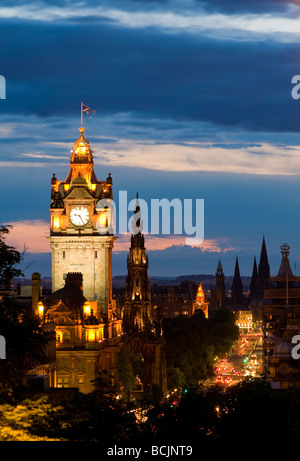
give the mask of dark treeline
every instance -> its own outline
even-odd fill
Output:
[[[202,311],[197,312],[191,317],[181,316],[171,319],[165,319],[163,322],[163,328],[166,341],[166,351],[168,382],[168,387],[170,390],[176,388],[181,387],[185,384],[189,384],[207,379],[212,374],[214,359],[217,356],[222,356],[229,351],[233,344],[238,338],[238,328],[234,323],[234,316],[232,312],[224,309],[220,309],[207,319],[205,317]]]

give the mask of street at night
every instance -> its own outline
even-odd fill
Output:
[[[263,373],[263,360],[262,335],[260,332],[252,331],[248,333],[242,332],[229,353],[224,357],[215,359],[214,372],[215,376],[207,382],[211,385],[218,383],[224,385],[233,385],[251,376],[256,378],[261,376]]]

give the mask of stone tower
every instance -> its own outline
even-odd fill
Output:
[[[153,322],[151,314],[151,296],[150,283],[148,273],[148,255],[147,257],[142,230],[143,229],[138,198],[137,195],[136,205],[132,227],[131,244],[127,261],[127,265],[128,273],[126,281],[125,297],[123,315],[123,329],[126,334],[126,338],[130,353],[131,362],[134,363],[139,359],[142,367],[141,374],[138,378],[142,381],[143,388],[146,393],[152,391],[154,384],[165,394],[167,390],[166,369],[165,342],[162,329],[161,320]]]
[[[151,321],[151,296],[150,283],[148,273],[148,257],[144,243],[144,236],[142,233],[142,221],[140,215],[139,201],[137,195],[136,206],[133,222],[133,233],[131,236],[131,244],[127,260],[127,268],[128,272],[126,282],[125,305],[123,321],[124,330],[129,332],[133,329],[137,327],[142,331]]]
[[[51,203],[50,208],[51,220],[50,241],[52,252],[52,288],[54,292],[64,287],[66,277],[68,273],[81,273],[83,277],[83,293],[87,300],[97,302],[97,311],[94,315],[108,317],[112,298],[112,250],[115,238],[113,232],[112,212],[109,204],[112,199],[112,179],[110,173],[105,181],[98,181],[93,166],[93,152],[88,142],[84,136],[84,129],[81,125],[79,138],[75,141],[70,158],[70,169],[65,181],[58,181],[54,174],[51,183]]]

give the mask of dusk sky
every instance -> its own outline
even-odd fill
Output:
[[[127,191],[128,200],[134,199],[137,192],[147,203],[153,198],[204,199],[204,242],[198,247],[185,246],[183,236],[146,235],[150,276],[168,276],[215,273],[220,257],[226,275],[233,275],[236,255],[239,259],[241,275],[251,275],[254,256],[259,257],[263,235],[265,236],[272,276],[277,274],[280,263],[280,246],[286,241],[290,246],[291,267],[300,273],[300,101],[292,98],[292,77],[300,74],[300,1],[264,0],[179,0],[43,1],[2,0],[0,10],[0,74],[6,78],[6,99],[0,99],[1,224],[13,224],[8,242],[21,250],[26,245],[25,276],[37,271],[44,276],[51,276],[50,246],[46,237],[49,233],[50,180],[54,172],[59,180],[65,180],[69,170],[69,156],[74,142],[79,136],[81,102],[96,110],[95,116],[84,118],[85,135],[93,149],[96,175],[100,181],[112,173],[114,196],[117,203],[119,191]],[[126,274],[126,259],[129,246],[129,235],[122,235],[116,242],[113,259],[113,275]]]

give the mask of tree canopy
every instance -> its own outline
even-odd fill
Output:
[[[14,277],[18,277],[23,275],[21,269],[16,266],[20,263],[23,258],[23,254],[13,247],[8,245],[5,241],[5,238],[9,232],[12,226],[6,226],[2,225],[0,228],[0,288],[4,286],[6,282]]]
[[[42,330],[32,316],[24,317],[21,318],[20,314],[23,308],[11,297],[3,297],[0,302],[0,335],[5,338],[6,348],[6,358],[0,361],[0,399],[19,391],[26,383],[26,373],[37,365],[45,362],[44,349],[44,345],[46,340]],[[22,260],[23,256],[18,250],[6,244],[5,239],[10,230],[10,226],[0,226],[0,286],[4,286],[7,281],[14,277],[22,275],[21,270],[15,267]]]
[[[213,370],[214,357],[227,353],[233,343],[238,337],[238,328],[234,323],[234,317],[231,311],[225,310],[219,310],[211,318],[206,319],[202,311],[196,313],[192,317],[180,316],[170,319],[164,319],[163,326],[166,342],[166,346],[168,382],[169,389],[180,387],[185,383],[190,384],[197,381],[207,379]]]

